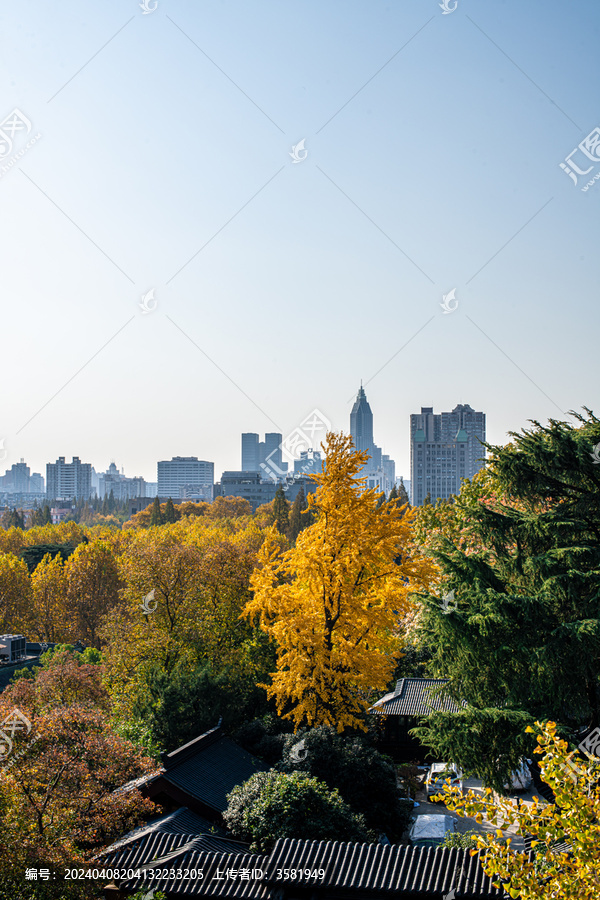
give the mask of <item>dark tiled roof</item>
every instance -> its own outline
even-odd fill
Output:
[[[442,689],[448,684],[448,680],[429,678],[403,678],[398,681],[394,691],[384,696],[371,707],[370,712],[375,714],[417,716],[427,716],[436,711],[457,712],[466,704],[458,704]]]
[[[151,887],[168,894],[168,897],[183,896],[223,897],[244,900],[262,900],[268,896],[263,878],[266,857],[254,854],[229,854],[204,852],[191,847],[182,847],[179,850],[157,859],[147,868],[186,870],[195,870],[202,873],[202,878],[174,879],[139,877],[121,883],[120,887],[132,891]],[[239,874],[242,869],[249,875],[243,878]],[[258,876],[253,878],[251,872]]]
[[[203,837],[203,849],[227,852],[240,851],[247,849],[247,845],[227,838],[225,830],[209,822],[187,808],[182,808],[148,823],[130,832],[109,847],[102,851],[101,856],[123,849],[127,846],[158,833]],[[151,848],[150,842],[146,845]]]
[[[265,765],[230,739],[223,735],[218,726],[173,752],[162,756],[163,770],[162,777],[214,810],[221,812],[227,808],[227,795],[235,786],[243,783],[258,771],[263,771],[267,769]]]
[[[128,841],[115,844],[103,851],[96,859],[101,861],[103,867],[126,869],[134,869],[138,867],[152,868],[157,866],[159,861],[166,866],[165,859],[193,852],[211,852],[220,855],[250,855],[246,844],[206,834],[198,835],[152,831]]]
[[[319,892],[336,895],[347,891],[374,894],[394,894],[400,898],[403,893],[426,897],[442,897],[455,888],[457,897],[490,899],[504,897],[502,889],[495,888],[479,864],[477,855],[472,857],[468,850],[440,848],[419,848],[391,845],[330,842],[314,842],[287,839],[278,841],[266,864],[266,881],[272,886],[282,886],[282,881],[277,879],[277,869],[325,870],[324,878],[316,880],[312,877],[295,879],[296,886],[312,886]]]

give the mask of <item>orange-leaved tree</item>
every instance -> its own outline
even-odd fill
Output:
[[[299,725],[332,725],[339,733],[348,728],[365,728],[363,720],[370,690],[385,690],[393,674],[402,641],[402,622],[409,608],[409,591],[428,586],[436,573],[432,562],[421,555],[411,539],[412,512],[393,503],[377,506],[378,492],[364,489],[366,479],[359,474],[369,456],[355,449],[350,437],[329,432],[326,439],[323,473],[312,476],[318,484],[317,492],[308,496],[309,507],[316,515],[315,523],[301,532],[294,547],[282,553],[280,535],[271,527],[259,554],[259,562],[250,582],[255,593],[245,608],[245,614],[256,619],[277,646],[277,668],[267,692],[275,698],[279,712]]]

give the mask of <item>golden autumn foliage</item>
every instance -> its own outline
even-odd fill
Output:
[[[72,636],[72,627],[66,615],[65,605],[67,586],[63,560],[59,553],[54,558],[47,553],[31,575],[32,603],[29,618],[29,638],[49,642],[69,642]]]
[[[18,633],[24,629],[28,619],[30,603],[31,588],[27,566],[23,561],[10,552],[4,553],[0,551],[0,633]]]
[[[120,546],[119,571],[122,584],[120,606],[111,613],[102,631],[109,682],[123,709],[127,708],[143,685],[146,674],[152,670],[171,674],[176,666],[183,664],[191,669],[208,664],[214,672],[243,666],[244,642],[252,639],[252,628],[239,616],[249,596],[249,579],[255,565],[257,552],[263,538],[259,529],[241,520],[215,520],[202,516],[189,518],[158,528],[132,530],[125,533],[125,543]]]
[[[459,790],[447,785],[439,799],[444,801],[447,807],[465,816],[474,816],[480,823],[484,817],[497,825],[498,832],[472,836],[478,847],[472,853],[482,850],[482,866],[488,875],[498,877],[509,897],[521,900],[598,900],[600,891],[600,760],[584,761],[580,755],[569,751],[566,743],[557,736],[555,722],[548,722],[543,725],[537,722],[538,746],[534,752],[541,754],[540,765],[542,779],[551,787],[555,795],[555,803],[547,803],[534,796],[533,802],[518,802],[513,799],[496,795],[488,787],[483,795],[470,790],[464,797]],[[517,835],[532,837],[532,853],[510,851],[510,841],[502,838],[502,830],[517,825]]]
[[[409,608],[409,590],[426,590],[434,576],[434,565],[416,550],[411,533],[413,513],[392,503],[375,506],[379,495],[365,488],[365,479],[359,476],[368,455],[355,450],[350,437],[331,433],[327,435],[326,457],[322,474],[313,476],[318,484],[317,492],[308,496],[309,507],[318,515],[314,524],[299,534],[295,547],[281,554],[281,537],[271,527],[259,554],[259,564],[250,581],[255,595],[246,605],[245,614],[255,619],[277,644],[277,668],[268,694],[276,699],[278,711],[297,725],[331,725],[341,732],[346,728],[364,728],[362,717],[368,704],[367,691],[386,688],[392,676],[401,646],[402,622]]]

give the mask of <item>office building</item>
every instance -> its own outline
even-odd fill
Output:
[[[350,432],[355,448],[369,454],[369,458],[360,475],[367,478],[366,488],[389,493],[395,483],[395,463],[388,455],[384,455],[381,448],[376,445],[374,439],[373,414],[361,383],[360,388],[350,414]]]
[[[36,473],[30,474],[30,470],[22,457],[20,462],[12,465],[11,468],[6,470],[4,476],[0,476],[0,493],[4,492],[14,494],[26,494],[30,492],[44,493],[44,480],[40,473]]]
[[[215,485],[214,496],[233,497],[240,497],[249,501],[254,512],[261,505],[271,502],[274,498],[277,490],[282,486],[287,500],[293,502],[302,487],[306,495],[315,491],[317,486],[315,482],[309,477],[289,477],[279,484],[272,480],[261,480],[260,473],[241,471],[224,471],[221,477],[221,481]]]
[[[213,497],[214,475],[214,463],[200,460],[196,457],[175,457],[168,461],[159,461],[157,465],[158,475],[158,495],[176,500],[183,499],[199,499],[212,501]]]
[[[373,415],[361,382],[360,388],[350,414],[350,432],[356,449],[360,451],[366,451],[372,456],[374,446],[373,429]]]
[[[109,497],[112,490],[114,500],[124,501],[133,498],[147,496],[145,480],[140,476],[131,478],[126,477],[123,470],[119,471],[114,461],[111,461],[108,469],[103,473],[98,476],[98,498]]]
[[[46,498],[51,499],[71,500],[75,498],[86,500],[90,498],[92,493],[91,482],[91,465],[80,461],[79,457],[73,457],[72,462],[67,464],[64,457],[59,457],[55,463],[48,463],[46,467]]]
[[[486,427],[485,413],[473,410],[468,404],[459,404],[450,412],[434,414],[433,407],[421,407],[421,414],[412,414],[410,418],[411,438],[411,501],[414,506],[422,505],[428,494],[432,503],[459,493],[462,478],[472,478],[484,466],[485,450],[481,443],[485,441]]]
[[[288,462],[283,463],[282,451],[283,438],[281,433],[265,433],[265,440],[261,442],[257,433],[242,433],[242,471],[260,473],[263,478],[268,477],[275,481],[283,481],[288,471]]]

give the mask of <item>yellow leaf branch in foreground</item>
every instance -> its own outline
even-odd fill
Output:
[[[488,875],[498,876],[509,896],[526,900],[595,900],[600,896],[600,760],[585,761],[568,750],[568,745],[557,736],[555,722],[536,723],[538,746],[535,752],[541,754],[540,767],[543,780],[552,788],[557,803],[549,805],[535,796],[532,803],[518,802],[508,797],[500,797],[487,788],[483,795],[470,790],[464,797],[457,788],[446,786],[444,795],[439,797],[449,808],[464,816],[484,817],[503,830],[515,825],[517,834],[532,837],[532,853],[510,852],[510,841],[491,833],[474,836],[479,850],[483,850],[482,865]]]

